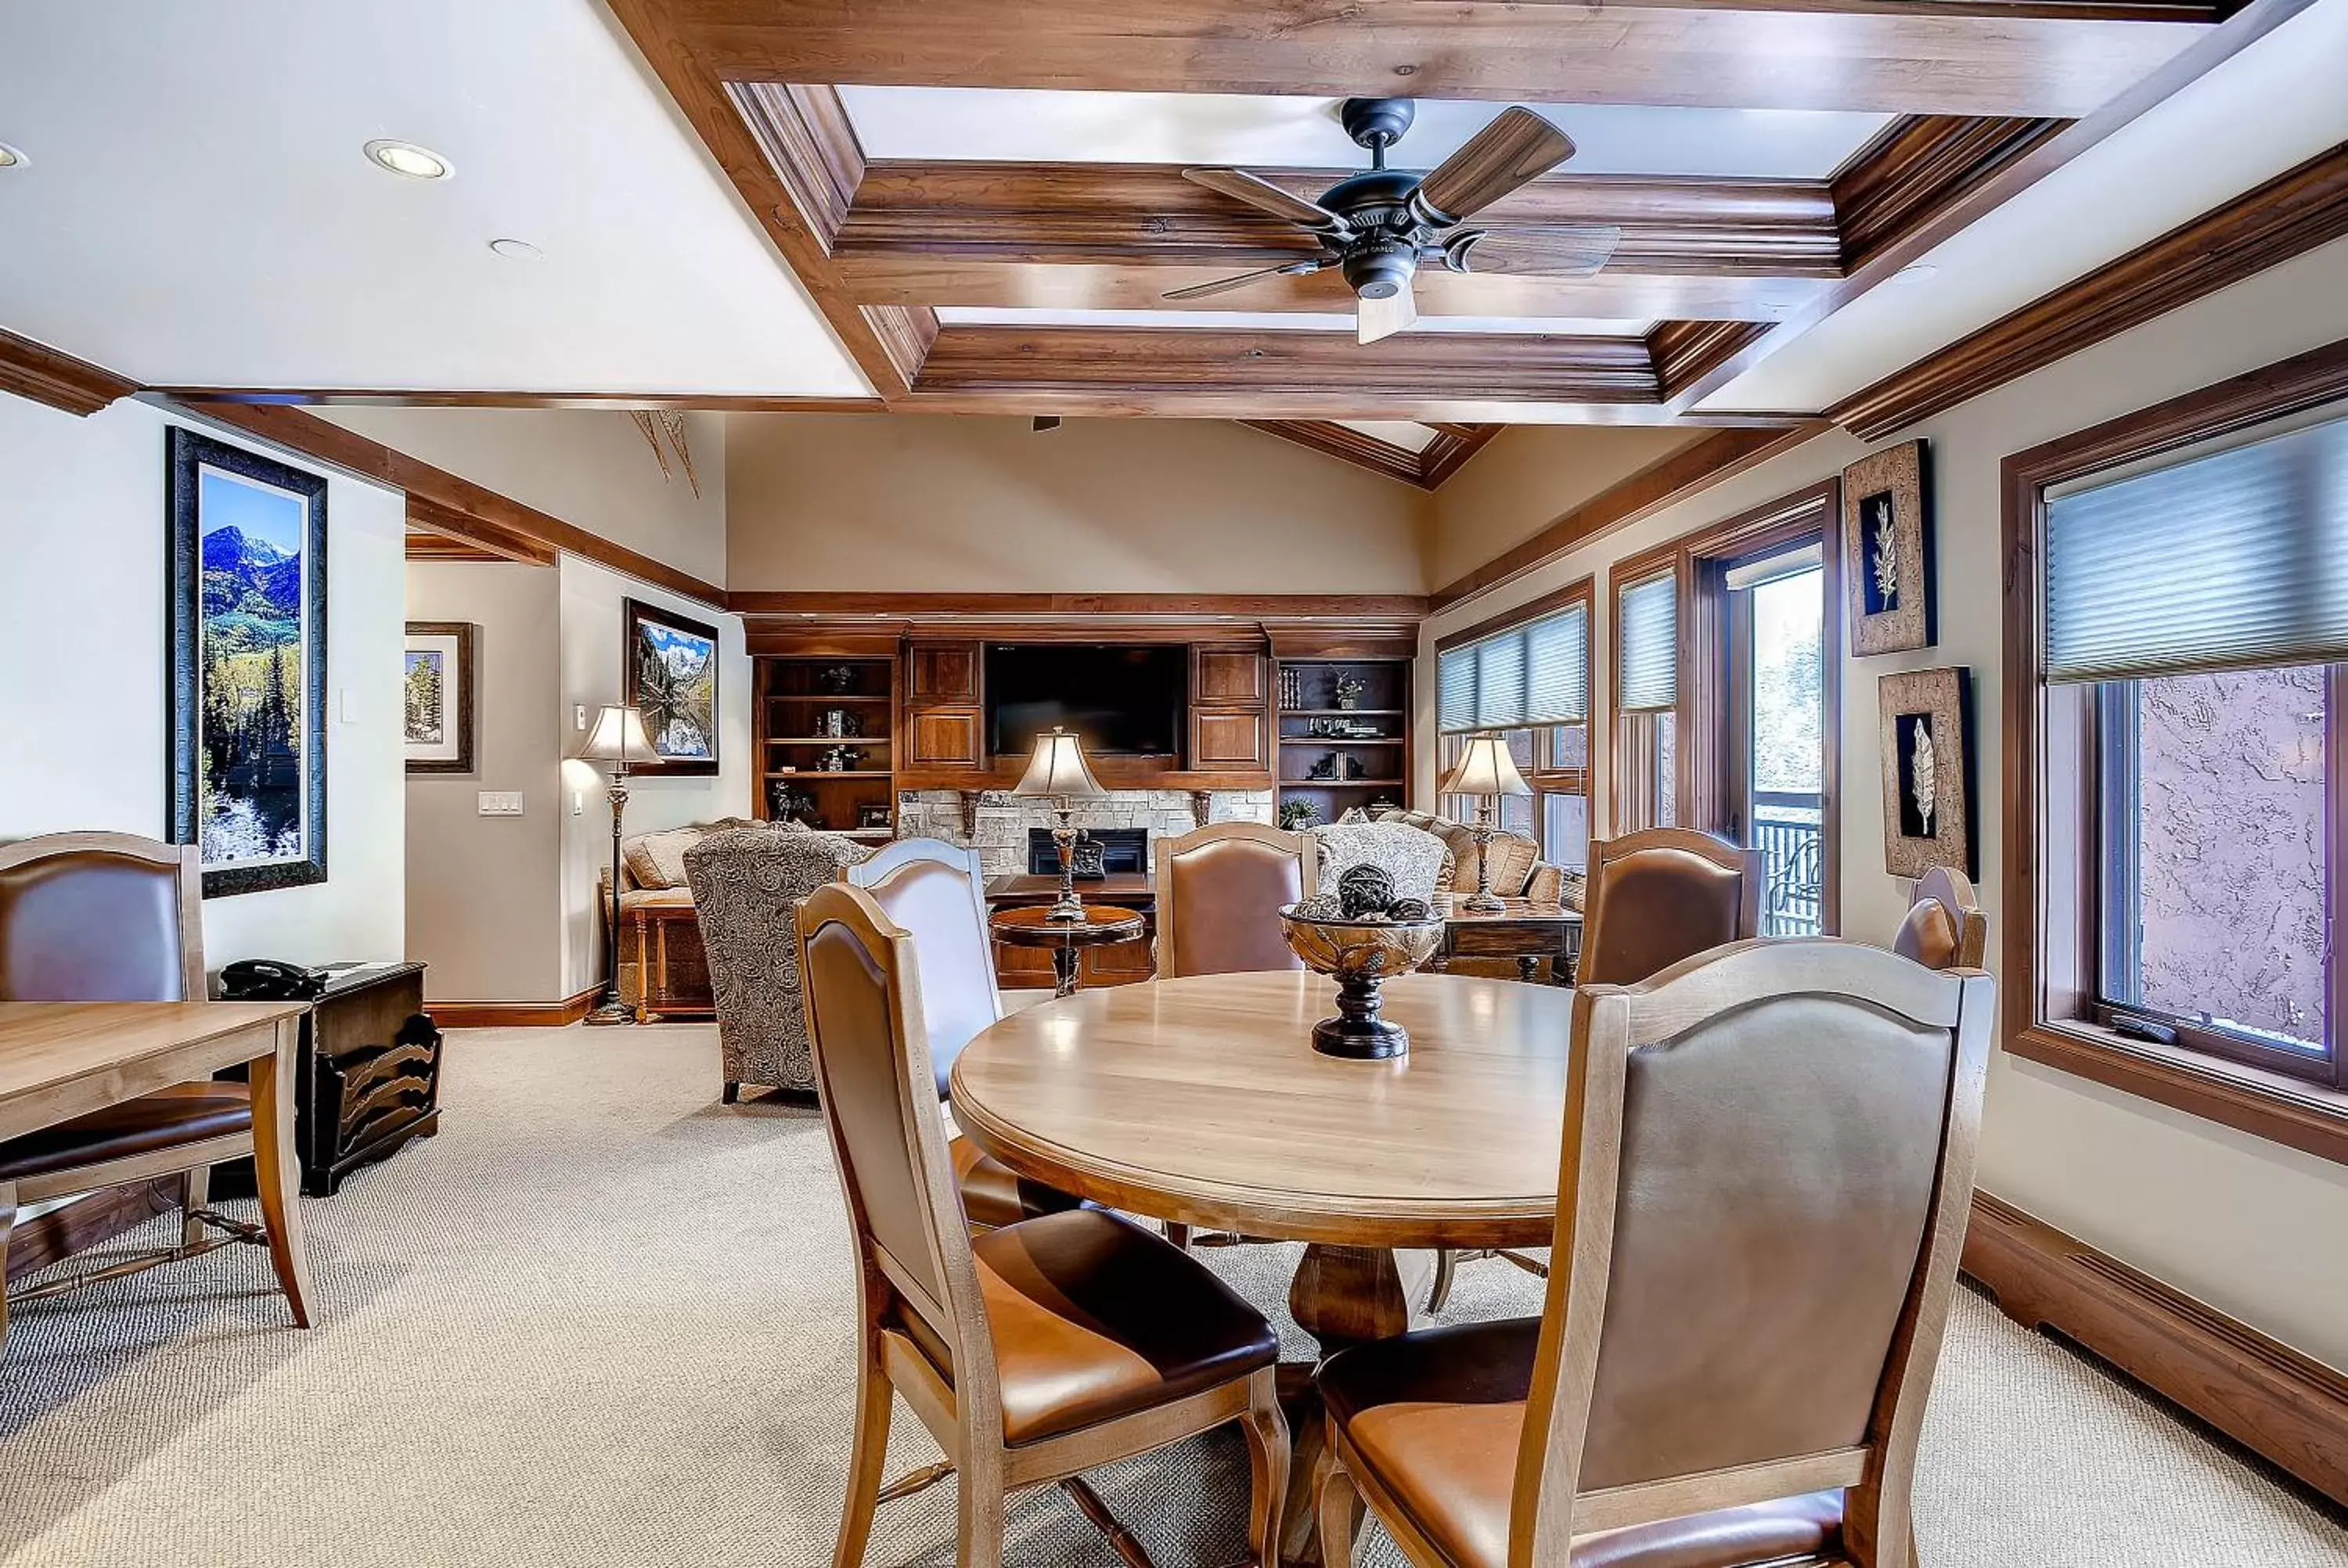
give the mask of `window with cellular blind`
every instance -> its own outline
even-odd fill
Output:
[[[2348,661],[2348,417],[2144,473],[2051,496],[2046,515],[2046,679],[2079,682],[2249,668],[2307,665]]]
[[[1587,712],[1589,613],[1584,606],[1579,605],[1440,654],[1438,667],[1438,723],[1444,733],[1580,723]]]
[[[1668,571],[1623,587],[1619,592],[1617,641],[1619,659],[1616,707],[1622,712],[1673,709],[1677,702],[1676,576]]]

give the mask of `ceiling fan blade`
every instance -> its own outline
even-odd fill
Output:
[[[1233,169],[1191,168],[1181,170],[1185,179],[1290,221],[1318,231],[1343,231],[1348,225],[1340,214],[1298,197],[1251,174]]]
[[[1562,131],[1538,114],[1520,107],[1510,107],[1423,179],[1413,201],[1437,225],[1458,222],[1546,172],[1574,154],[1574,144]]]
[[[1385,299],[1361,298],[1356,301],[1357,343],[1364,344],[1374,343],[1404,331],[1415,323],[1417,318],[1413,290],[1407,284]]]
[[[1325,261],[1316,260],[1257,270],[1164,293],[1159,297],[1168,301],[1184,301],[1207,297],[1241,287],[1272,275],[1306,275],[1320,271],[1327,264]]]
[[[1463,231],[1451,238],[1445,247],[1445,261],[1451,270],[1471,273],[1526,274],[1567,277],[1590,275],[1602,270],[1621,242],[1622,231],[1613,226],[1535,227]]]

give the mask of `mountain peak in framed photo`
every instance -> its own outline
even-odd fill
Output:
[[[632,766],[633,771],[681,775],[712,775],[719,770],[718,697],[720,653],[716,627],[631,598],[623,605],[624,701],[639,710],[659,761]]]

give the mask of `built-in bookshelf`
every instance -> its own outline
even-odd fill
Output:
[[[1379,658],[1282,658],[1277,664],[1276,806],[1285,821],[1291,803],[1303,803],[1313,809],[1314,825],[1334,822],[1347,809],[1406,803],[1411,753],[1411,661],[1405,656]]]
[[[767,656],[757,658],[757,742],[759,768],[756,813],[762,819],[795,818],[813,826],[879,840],[892,835],[896,794],[893,748],[897,731],[897,661],[893,657]]]

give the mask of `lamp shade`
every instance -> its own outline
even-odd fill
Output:
[[[1100,796],[1107,793],[1093,775],[1083,754],[1078,736],[1056,726],[1052,731],[1038,735],[1030,765],[1012,793],[1022,796]]]
[[[578,754],[582,760],[625,764],[657,760],[657,754],[644,728],[640,709],[608,704],[600,709],[588,737]]]
[[[1474,796],[1523,796],[1534,793],[1517,767],[1502,736],[1491,733],[1470,735],[1457,764],[1438,785],[1439,793]]]

